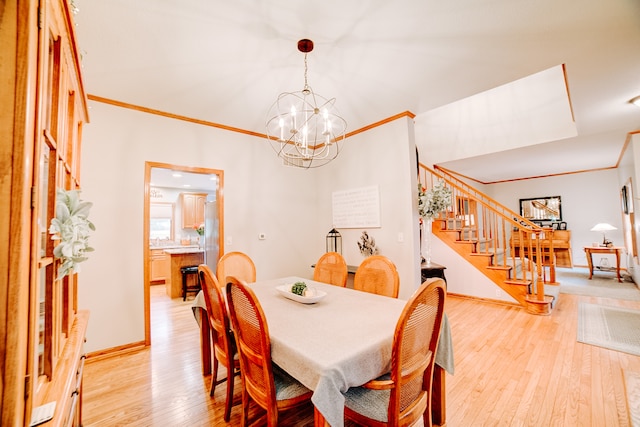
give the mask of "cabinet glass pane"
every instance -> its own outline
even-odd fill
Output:
[[[48,229],[49,217],[48,213],[49,179],[50,151],[49,146],[45,143],[41,143],[41,152],[39,168],[39,192],[40,194],[38,220],[38,229],[40,237],[40,257],[42,258],[47,256],[46,249],[47,251]]]
[[[45,345],[45,325],[46,321],[45,316],[45,308],[46,304],[45,300],[46,290],[46,267],[44,267],[39,269],[39,285],[38,316],[38,344],[37,348],[38,353],[37,364],[38,364],[37,371],[39,376],[45,375],[45,365],[44,361]]]

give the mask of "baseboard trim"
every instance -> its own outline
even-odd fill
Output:
[[[525,308],[516,302],[512,302],[487,298],[478,297],[461,294],[447,292],[447,297],[453,297],[462,299],[473,300],[475,301],[499,305],[512,306],[521,308]]]
[[[124,345],[101,350],[95,352],[87,353],[87,363],[98,361],[126,354],[132,353],[146,349],[149,346],[146,346],[144,341],[139,341],[139,342],[127,344]]]

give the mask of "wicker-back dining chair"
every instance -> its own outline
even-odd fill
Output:
[[[256,281],[256,268],[254,263],[248,255],[242,252],[236,251],[224,254],[218,261],[216,275],[219,283],[225,286],[227,276],[233,276],[245,282],[251,283]]]
[[[341,254],[334,252],[327,252],[320,257],[314,268],[313,280],[320,282],[327,283],[342,287],[346,287],[348,272],[347,264]]]
[[[276,427],[278,423],[278,416],[279,412],[297,407],[310,401],[312,392],[277,366],[272,364],[271,355],[271,346],[267,322],[262,308],[253,291],[243,282],[230,275],[227,279],[227,296],[231,318],[238,348],[241,368],[242,390],[242,425],[247,427],[250,401],[254,402],[266,411],[267,423],[268,427]]]
[[[202,264],[197,267],[207,311],[207,315],[213,340],[213,358],[214,358],[210,396],[213,396],[217,385],[226,381],[227,387],[224,420],[229,422],[234,393],[234,377],[239,374],[240,366],[234,336],[232,331],[226,303],[220,286],[216,278],[206,264]],[[227,369],[226,377],[220,380],[217,379],[218,366],[220,363]]]
[[[434,364],[443,315],[445,296],[445,285],[443,279],[435,278],[425,281],[407,302],[396,326],[392,352],[391,369],[389,373],[360,387],[352,387],[345,394],[345,417],[353,420],[360,424],[372,427],[389,426],[405,426],[414,425],[422,416],[424,426],[432,426],[430,406]]]
[[[396,298],[398,297],[399,289],[399,275],[395,265],[391,260],[384,256],[380,255],[374,255],[368,257],[361,263],[356,271],[354,279],[354,289],[386,296]]]

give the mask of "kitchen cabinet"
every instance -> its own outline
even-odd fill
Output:
[[[181,193],[182,217],[182,228],[188,228],[193,229],[194,225],[198,225],[204,223],[204,208],[207,196],[207,193]]]
[[[82,372],[85,334],[90,314],[79,308],[78,289],[81,285],[80,274],[75,273],[59,278],[57,272],[60,262],[53,253],[57,241],[52,241],[47,229],[55,213],[57,189],[73,190],[81,188],[80,171],[81,136],[84,124],[88,122],[88,110],[81,74],[80,58],[74,32],[76,27],[68,0],[22,0],[17,2],[3,2],[0,15],[0,79],[3,83],[0,87],[0,127],[3,138],[0,158],[6,183],[0,187],[0,213],[2,234],[12,236],[0,242],[0,269],[4,273],[0,278],[0,318],[4,319],[0,334],[0,359],[3,375],[0,397],[2,405],[0,424],[10,426],[30,425],[31,409],[53,401],[57,402],[53,419],[47,422],[48,427],[82,425]]]
[[[164,249],[150,249],[150,278],[151,282],[164,282],[170,273],[170,256],[165,253]]]

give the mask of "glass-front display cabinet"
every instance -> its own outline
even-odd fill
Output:
[[[52,420],[46,426],[81,426],[83,346],[89,314],[78,307],[77,289],[80,281],[78,273],[58,276],[60,261],[53,256],[57,242],[51,239],[49,227],[56,214],[56,189],[80,189],[80,155],[82,126],[88,122],[87,104],[82,82],[77,44],[74,34],[73,14],[67,0],[20,0],[7,3],[0,15],[0,78],[9,84],[0,85],[0,97],[3,101],[0,117],[0,136],[9,143],[0,148],[0,161],[5,179],[0,181],[0,230],[3,236],[0,245],[0,270],[7,272],[0,279],[0,316],[4,323],[0,329],[0,354],[2,359],[1,416],[0,425],[29,425],[33,408],[54,401],[56,405]]]

